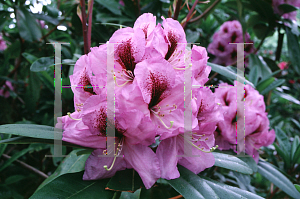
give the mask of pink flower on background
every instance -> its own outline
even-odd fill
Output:
[[[295,11],[283,14],[283,13],[278,7],[279,5],[284,4],[289,4],[291,5],[299,8],[300,6],[300,0],[273,0],[272,3],[274,11],[277,14],[282,15],[283,18],[292,20],[296,20],[297,16],[297,11]]]
[[[7,47],[6,42],[3,38],[1,34],[0,35],[0,51],[4,51]]]
[[[274,130],[269,131],[269,121],[267,117],[267,113],[265,111],[265,105],[264,100],[262,95],[257,91],[249,85],[245,85],[245,98],[245,152],[249,155],[253,157],[256,162],[258,162],[259,155],[258,152],[259,148],[263,146],[267,146],[273,143],[275,139],[275,134]],[[236,144],[239,143],[244,143],[244,139],[242,136],[241,140],[237,140],[236,130],[236,126],[237,122],[236,120],[237,112],[244,111],[237,109],[237,100],[244,100],[242,99],[237,99],[237,91],[235,87],[230,88],[216,88],[215,91],[216,97],[219,99],[224,111],[224,121],[219,122],[217,130],[215,132],[216,143],[221,150],[236,149]],[[237,153],[242,152],[242,147],[238,144]],[[244,118],[237,118],[242,123],[244,123]],[[228,86],[227,82],[219,85],[222,86]]]
[[[2,97],[8,98],[10,95],[9,90],[14,90],[14,89],[10,81],[6,81],[4,85],[3,85],[1,89],[0,87],[0,96],[4,96]]]
[[[209,44],[208,48],[208,52],[214,55],[215,57],[216,58],[212,61],[215,63],[226,66],[229,65],[236,63],[237,59],[237,45],[228,43],[244,43],[243,36],[243,32],[242,27],[239,21],[235,20],[233,21],[228,21],[222,24],[219,31],[218,31],[213,35],[213,39],[212,43]],[[251,44],[246,44],[244,50],[245,48],[245,56],[246,56],[254,51],[253,45]],[[245,35],[245,43],[254,43],[252,42],[254,41],[250,40],[250,36],[247,32]]]
[[[289,68],[288,67],[288,63],[286,62],[280,62],[278,65],[278,67],[282,70]]]
[[[149,13],[145,13],[136,20],[133,28],[125,28],[117,30],[108,41],[114,45],[113,54],[108,53],[108,44],[92,48],[90,53],[81,57],[76,63],[73,74],[70,79],[74,96],[74,104],[76,112],[59,118],[56,127],[64,129],[63,140],[72,143],[96,149],[86,161],[84,180],[92,180],[112,177],[117,171],[132,168],[138,172],[146,188],[150,188],[159,178],[173,179],[179,177],[177,163],[182,165],[196,173],[214,165],[214,156],[210,153],[214,146],[214,133],[217,123],[223,120],[222,110],[210,89],[206,88],[193,89],[191,103],[192,109],[192,129],[189,150],[201,157],[176,157],[183,154],[184,136],[185,84],[185,67],[191,68],[192,72],[191,84],[204,85],[208,79],[211,68],[207,64],[207,53],[205,48],[195,46],[190,50],[186,50],[186,37],[184,31],[179,22],[169,18],[163,18],[163,24],[156,24],[156,17]],[[106,129],[110,128],[114,118],[107,118],[107,79],[110,75],[114,76],[115,86],[114,94],[115,98],[115,128],[116,154],[111,154],[119,157],[98,157],[106,153]],[[107,61],[109,55],[114,58],[114,69],[111,73],[107,73]],[[157,150],[150,147],[157,139],[161,140]],[[189,93],[185,97],[191,97]]]

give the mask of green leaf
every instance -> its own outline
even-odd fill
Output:
[[[33,13],[34,17],[35,17],[40,20],[43,20],[53,24],[53,25],[57,25],[59,24],[59,20],[56,18],[51,17],[47,15],[35,13],[34,15]]]
[[[296,35],[291,32],[290,28],[286,27],[287,41],[288,50],[289,54],[289,58],[292,64],[294,70],[299,76],[300,74],[300,48],[298,38]]]
[[[274,91],[273,93],[279,96],[280,97],[285,99],[298,105],[300,105],[300,101],[295,98],[292,96],[288,94],[281,92]]]
[[[40,58],[33,62],[33,63],[30,68],[31,71],[34,72],[38,72],[47,70],[49,67],[54,65],[54,58],[52,57],[43,57],[41,58]]]
[[[289,139],[285,132],[284,132],[279,128],[276,125],[275,130],[276,134],[276,138],[278,142],[280,147],[288,154],[290,154],[291,150],[291,145],[289,141]]]
[[[295,188],[300,192],[300,185],[296,184],[294,184]]]
[[[121,192],[121,194],[120,199],[140,199],[141,189],[136,190],[134,193],[126,192]]]
[[[273,77],[269,77],[271,78],[266,79],[263,81],[262,81],[257,85],[256,90],[258,90],[260,93],[264,90],[274,81],[275,81],[275,78]]]
[[[299,128],[300,131],[300,124],[297,120],[293,119],[290,120]]]
[[[224,168],[236,171],[241,173],[248,174],[252,174],[253,172],[251,168],[244,162],[238,158],[234,156],[226,154],[220,153],[212,152],[215,158],[215,162],[214,166],[218,166]]]
[[[83,172],[79,172],[77,173],[70,173],[62,175],[50,182],[45,186],[40,189],[31,196],[30,199],[42,199],[40,198],[47,199],[60,198],[77,199],[81,198],[96,199],[111,199],[114,193],[111,191],[105,190],[106,184],[109,179],[105,179],[93,181],[82,181]]]
[[[242,198],[253,199],[261,199],[261,197],[247,191],[234,187],[217,182],[210,179],[206,177],[199,176],[180,165],[178,165],[178,169],[180,173],[180,177],[176,179],[166,181],[185,198],[203,198],[208,199],[212,198],[231,199],[229,198],[238,199]]]
[[[0,171],[4,170],[6,168],[10,165],[12,164],[12,162],[16,160],[20,157],[24,155],[28,152],[32,151],[36,149],[36,147],[39,147],[39,145],[33,144],[31,145],[27,148],[22,150],[23,151],[16,152],[13,156],[12,154],[11,158],[4,162],[0,167]]]
[[[268,37],[269,32],[269,28],[266,24],[262,23],[258,23],[253,26],[253,30],[255,34],[255,35],[258,39],[262,39],[266,37],[267,35]]]
[[[25,40],[31,42],[38,40],[42,37],[41,29],[39,25],[36,21],[36,20],[31,14],[25,7],[18,7],[16,10],[17,28],[18,26],[20,36]]]
[[[283,191],[290,196],[294,198],[300,198],[300,194],[296,189],[290,180],[281,173],[275,166],[270,164],[270,163],[260,160],[258,164],[258,171],[262,176],[271,181],[275,185]]]
[[[133,192],[140,188],[144,187],[144,185],[139,175],[135,170],[131,169],[125,169],[127,170],[118,171],[110,180],[107,184],[106,186],[111,190],[120,191],[126,191]]]
[[[248,165],[253,171],[253,172],[257,172],[258,167],[257,169],[257,163],[255,161],[252,157],[237,157],[240,159]]]
[[[33,55],[32,55],[28,53],[24,52],[23,54],[22,52],[22,55],[28,62],[32,64],[32,63],[38,59],[38,58]]]
[[[276,144],[274,144],[274,146],[278,154],[283,160],[285,168],[286,169],[290,169],[291,165],[291,163],[290,154],[286,152]]]
[[[255,54],[250,54],[249,58],[250,72],[250,74],[252,69],[256,68],[256,70],[254,74],[249,75],[249,80],[256,86],[258,82],[258,80],[262,81],[267,77],[271,77],[269,76],[273,73],[272,72],[265,62],[261,56],[253,55]]]
[[[213,71],[218,73],[224,76],[229,78],[230,79],[236,80],[237,78],[237,74],[232,71],[228,66],[226,67],[219,65],[208,62],[207,65],[210,66]],[[255,88],[254,84],[253,84],[249,81],[244,78],[245,77],[239,76],[239,78],[243,80],[245,83],[250,85]]]
[[[52,181],[62,175],[68,173],[74,173],[79,172],[84,170],[86,161],[89,156],[89,154],[86,154],[77,156],[76,152],[77,153],[83,150],[81,149],[76,149],[78,150],[74,150],[66,157],[64,159],[60,164],[53,174],[50,176],[45,180],[43,182],[38,188],[37,190],[38,190],[45,186]]]
[[[291,154],[290,152],[291,156],[291,160],[294,160],[294,162],[295,163],[297,159],[294,159],[294,155],[297,150],[298,147],[300,147],[300,140],[298,135],[297,134],[294,138],[291,149]]]
[[[292,5],[288,4],[280,4],[278,7],[278,9],[282,12],[284,13],[282,14],[292,12],[298,10],[297,8]]]
[[[276,88],[284,83],[285,83],[285,79],[276,79],[262,91],[260,92],[262,95],[266,94],[270,91]]]
[[[0,134],[0,142],[4,140],[9,139],[11,136],[11,134]],[[7,144],[1,144],[0,147],[0,157],[1,157],[5,150],[7,146]]]
[[[53,127],[43,125],[23,124],[7,124],[5,125],[1,125],[0,128],[0,133],[12,134],[17,135],[23,136],[36,138],[51,139],[58,138],[62,139],[62,136],[61,129],[57,129]]]
[[[298,146],[293,156],[293,159],[294,163],[300,164],[300,146]]]
[[[118,8],[120,8],[120,4],[117,1],[113,0],[108,1],[106,0],[96,0],[96,2],[97,2],[109,10],[116,15],[122,15],[121,10]]]

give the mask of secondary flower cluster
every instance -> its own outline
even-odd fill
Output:
[[[0,35],[0,51],[2,51],[6,49],[7,47],[6,42],[3,38],[1,34]]]
[[[265,111],[265,105],[264,100],[262,95],[257,91],[249,85],[245,85],[245,90],[244,97],[245,99],[243,107],[237,107],[237,100],[244,100],[244,99],[237,98],[237,89],[233,87],[229,88],[227,83],[223,83],[218,86],[227,88],[217,88],[215,91],[216,97],[219,99],[224,111],[224,121],[218,122],[218,127],[215,133],[216,144],[218,144],[220,150],[237,149],[237,153],[241,153],[245,148],[245,152],[249,155],[253,157],[256,162],[258,162],[259,156],[258,149],[263,146],[267,146],[273,143],[275,139],[275,134],[274,130],[269,131],[269,121],[267,117],[267,113]],[[236,134],[237,123],[245,126],[245,137],[243,136],[238,137]],[[245,118],[238,116],[240,115],[244,115]]]
[[[169,18],[163,18],[162,24],[156,24],[156,17],[148,13],[139,17],[132,28],[125,28],[117,30],[106,44],[92,48],[90,53],[81,57],[76,63],[73,73],[70,78],[74,99],[75,112],[59,118],[56,127],[64,129],[62,140],[95,149],[89,157],[85,166],[84,180],[102,179],[112,177],[117,171],[132,168],[139,174],[146,188],[150,188],[159,178],[174,179],[180,176],[178,171],[177,164],[184,166],[196,174],[214,165],[214,156],[210,153],[215,147],[214,133],[219,122],[224,121],[222,107],[215,95],[209,88],[192,88],[192,94],[185,91],[188,81],[193,85],[204,85],[207,81],[211,69],[207,64],[208,56],[205,48],[197,46],[187,49],[187,43],[185,33],[179,22]],[[107,130],[115,130],[115,154],[109,152],[107,139],[111,139]],[[112,107],[108,106],[112,91],[115,99],[114,117],[110,117]],[[114,65],[113,70],[107,70],[112,61]],[[190,113],[190,121],[185,121],[185,116]],[[191,112],[185,113],[186,107],[191,107]],[[186,132],[188,126],[193,130]],[[191,77],[187,78],[188,70]],[[112,90],[111,85],[116,87]]]
[[[235,44],[229,44],[231,43],[254,43],[250,40],[250,36],[247,32],[245,35],[245,42],[244,41],[243,36],[243,32],[242,27],[239,21],[235,20],[233,21],[228,21],[222,24],[219,30],[213,35],[213,39],[212,43],[209,44],[208,48],[208,52],[214,55],[215,57],[216,58],[212,61],[215,63],[226,66],[236,63],[237,59],[237,45]],[[245,56],[253,52],[254,50],[253,45],[251,44],[246,44],[244,50],[245,48]]]
[[[300,0],[273,0],[272,3],[274,11],[277,14],[282,15],[282,17],[286,19],[295,20],[296,22],[297,15],[297,11],[295,11],[283,14],[283,11],[279,9],[279,5],[284,4],[289,4],[291,5],[299,8],[300,6]]]
[[[5,83],[2,87],[1,89],[0,87],[0,96],[4,96],[2,97],[7,98],[11,95],[10,94],[9,90],[14,90],[14,87],[13,87],[11,82],[9,81],[5,81]]]

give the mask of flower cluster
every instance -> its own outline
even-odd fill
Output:
[[[0,96],[4,96],[2,97],[7,98],[10,96],[9,90],[14,90],[14,87],[13,87],[11,82],[9,81],[5,81],[5,83],[2,87],[1,89],[0,87]]]
[[[6,42],[3,38],[1,34],[0,35],[0,51],[4,51],[7,47]]]
[[[247,32],[244,36],[245,36],[245,42],[244,42],[243,33],[242,27],[239,21],[233,20],[235,21],[228,21],[222,24],[219,31],[218,31],[213,35],[213,39],[212,43],[209,44],[208,48],[208,52],[214,55],[215,57],[216,58],[212,61],[215,63],[226,66],[229,65],[236,63],[237,59],[237,45],[235,44],[231,44],[229,43],[254,43],[250,40],[250,36]],[[254,50],[253,45],[251,44],[246,44],[244,50],[245,48],[245,56],[253,52]]]
[[[274,11],[277,14],[282,15],[282,17],[286,19],[295,20],[296,22],[297,15],[297,11],[295,11],[283,14],[283,13],[279,8],[278,6],[282,4],[289,4],[296,7],[300,7],[300,0],[273,0],[272,3]]]
[[[146,188],[150,188],[159,178],[174,179],[180,176],[177,166],[178,163],[197,174],[205,169],[214,165],[214,157],[210,152],[215,149],[215,139],[214,134],[218,124],[224,120],[222,107],[215,95],[210,89],[203,86],[207,81],[211,69],[207,64],[208,59],[206,49],[198,46],[193,46],[192,49],[187,48],[186,36],[180,23],[170,18],[163,18],[162,24],[156,24],[156,17],[149,13],[140,16],[136,21],[133,28],[125,28],[117,30],[106,44],[92,48],[90,53],[84,55],[76,62],[73,73],[70,77],[74,99],[75,112],[59,118],[56,127],[64,129],[62,140],[95,149],[87,160],[83,180],[92,180],[112,177],[117,171],[132,168],[139,174]],[[114,150],[109,150],[108,139],[112,139],[109,134],[112,129],[115,133],[114,139],[115,143]],[[192,85],[199,85],[203,88],[192,88],[192,93],[186,93],[188,82]],[[114,107],[110,107],[111,101],[107,100],[114,95]],[[191,108],[191,112],[185,113],[187,107]],[[113,62],[113,69],[108,68]],[[187,122],[187,114],[190,118]]]
[[[237,89],[233,87],[229,88],[227,83],[222,83],[219,88],[215,89],[215,96],[219,99],[224,111],[224,121],[218,122],[218,127],[215,133],[216,144],[219,144],[219,149],[224,150],[233,149],[235,150],[237,146],[237,154],[243,151],[245,145],[245,152],[249,155],[253,157],[256,162],[258,162],[259,154],[258,149],[263,146],[267,146],[273,143],[275,138],[275,134],[274,130],[269,131],[269,121],[267,117],[267,113],[265,111],[265,105],[263,97],[260,93],[247,84],[245,87],[244,99],[239,99],[237,96]],[[238,121],[241,124],[245,125],[245,137],[237,138],[241,140],[237,140],[236,130]],[[237,107],[237,100],[244,100],[244,107]],[[241,115],[243,110],[245,118],[236,116]]]

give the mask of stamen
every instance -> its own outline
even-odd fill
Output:
[[[155,113],[151,108],[151,110],[156,117],[158,118],[165,128],[170,129],[173,127],[174,121],[170,121],[170,127],[169,127],[165,124],[157,113]]]
[[[66,114],[73,120],[78,120],[76,121],[82,120],[82,118],[78,119],[73,118],[71,117],[71,113],[69,112]]]
[[[119,86],[116,80],[116,76],[114,74],[114,79],[115,83],[118,87],[122,87],[126,85],[127,83],[131,81],[132,80],[127,80],[124,84],[120,85]]]
[[[218,145],[216,145],[216,146],[211,148],[210,151],[206,151],[202,150],[205,148],[200,148],[193,143],[187,139],[182,135],[181,135],[183,138],[193,146],[199,150],[203,152],[208,153],[212,152],[218,148]]]
[[[192,63],[191,62],[187,68],[180,68],[172,67],[176,70],[184,70],[192,67]]]
[[[115,155],[111,166],[110,167],[109,169],[107,165],[102,166],[104,167],[104,170],[105,168],[108,172],[109,171],[113,168],[115,161],[117,157],[120,153],[122,149],[122,143],[121,145],[122,140],[122,138],[119,144],[118,142],[118,147],[117,147]],[[107,150],[105,150],[102,152],[106,151],[107,153]]]

